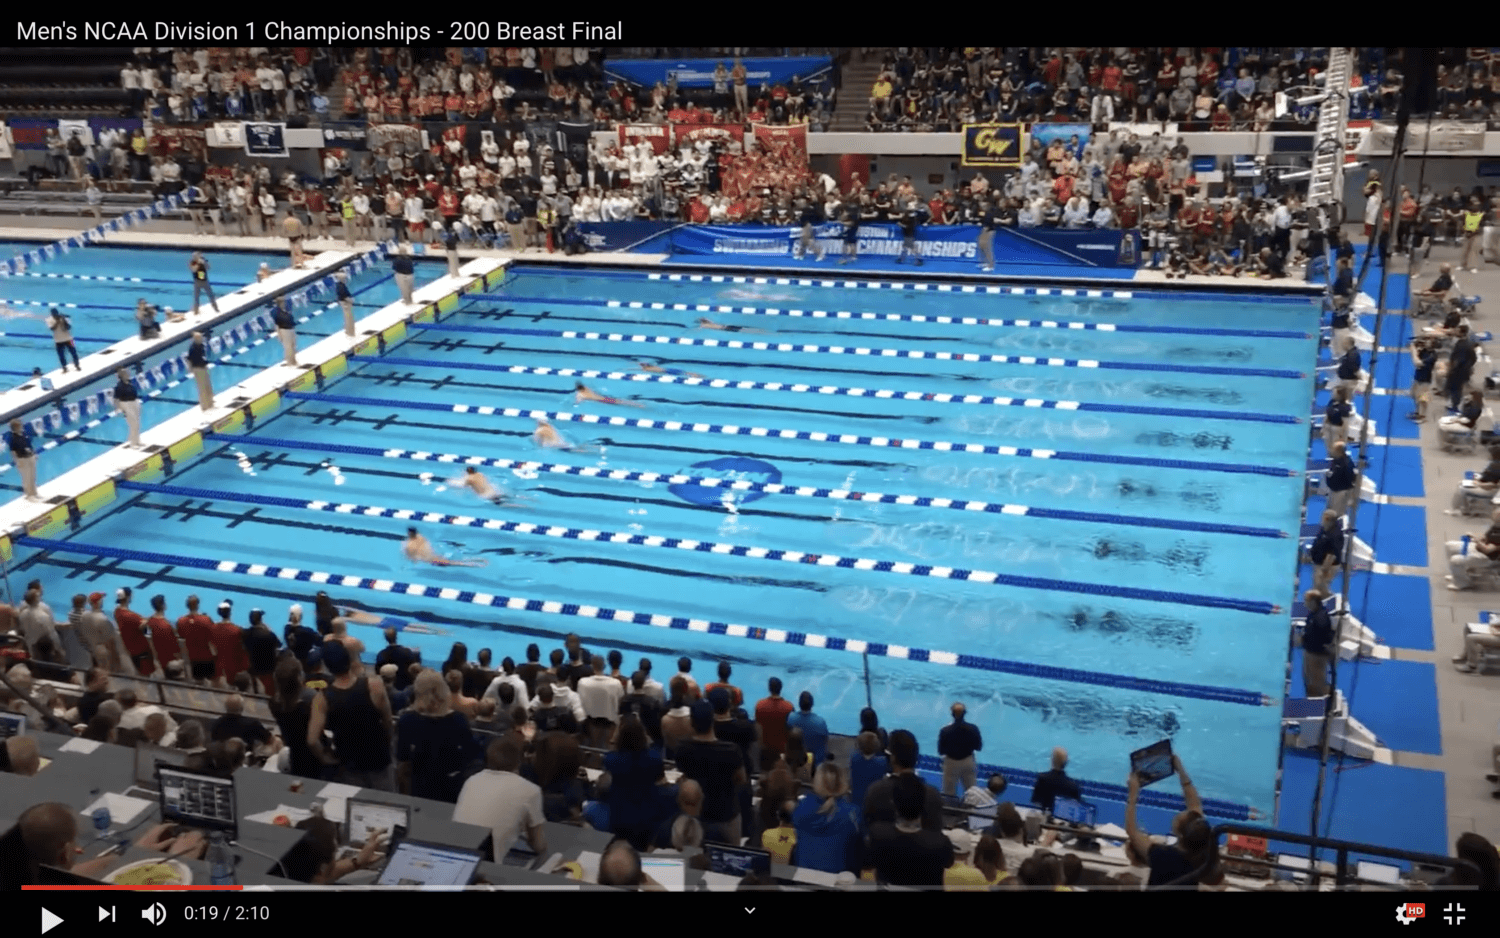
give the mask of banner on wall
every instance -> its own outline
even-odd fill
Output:
[[[370,149],[376,149],[399,143],[407,154],[414,154],[417,150],[425,148],[422,129],[419,125],[384,123],[368,125],[367,144]]]
[[[12,135],[12,144],[16,150],[46,150],[46,130],[56,127],[57,121],[49,119],[25,118],[12,118],[9,124]]]
[[[245,145],[244,127],[241,122],[215,122],[207,128],[205,136],[207,146],[211,148],[243,149]]]
[[[289,154],[285,140],[286,124],[274,122],[244,122],[243,127],[245,151],[247,155],[266,158],[287,158]]]
[[[1018,167],[1024,154],[1024,135],[1022,126],[1018,124],[1001,124],[987,123],[964,125],[961,147],[961,165],[965,167]]]
[[[731,57],[720,58],[643,60],[625,59],[609,59],[604,65],[605,74],[613,79],[633,83],[648,88],[659,82],[667,85],[675,76],[678,88],[713,88],[715,68],[722,63],[726,70],[733,70],[736,61]],[[746,70],[746,82],[754,90],[764,84],[788,83],[795,78],[807,80],[831,69],[832,59],[820,56],[805,57],[745,58],[740,60]]]
[[[68,119],[59,119],[58,124],[59,134],[64,141],[68,140],[77,132],[85,146],[93,146],[95,142],[93,130],[88,120]]]
[[[581,223],[578,227],[591,251],[617,251],[634,247],[650,239],[680,226],[681,222],[667,221],[624,221],[603,223]]]
[[[1431,124],[1412,122],[1407,129],[1406,149],[1410,153],[1479,153],[1483,151],[1486,127],[1483,123],[1444,122]],[[1378,152],[1389,152],[1394,146],[1396,126],[1388,123],[1375,123],[1369,133],[1370,148]]]
[[[1136,267],[1139,254],[1138,232],[1114,230],[1067,230],[1037,228],[1020,231],[1003,230],[994,247],[997,262],[1022,262],[1033,265],[1072,267]],[[684,225],[671,232],[672,252],[698,256],[731,255],[790,256],[800,237],[800,228]],[[916,249],[924,258],[977,262],[978,225],[926,226],[920,229]],[[890,222],[859,225],[858,246],[860,256],[898,256],[903,245],[899,226]],[[817,227],[815,237],[824,251],[834,256],[842,250],[843,224],[831,223]]]
[[[1075,156],[1081,157],[1083,148],[1089,141],[1093,127],[1087,123],[1034,123],[1027,126],[1027,147],[1039,142],[1044,149],[1056,140],[1060,140],[1073,151]]]
[[[13,155],[9,129],[3,121],[0,121],[0,159],[10,159]]]
[[[1359,162],[1361,148],[1370,134],[1374,122],[1367,120],[1351,120],[1346,123],[1345,136],[1345,165]]]
[[[201,154],[206,147],[206,129],[202,127],[176,126],[162,126],[158,125],[153,130],[149,143],[152,154],[162,156],[182,152]]]
[[[802,160],[806,161],[808,157],[807,134],[807,124],[799,124],[780,126],[771,126],[756,123],[754,127],[754,139],[767,152],[776,153],[787,151],[800,152]]]
[[[668,125],[646,124],[619,124],[618,128],[619,146],[635,145],[644,140],[650,142],[656,154],[664,153],[670,146],[670,129]]]
[[[348,150],[366,150],[369,133],[367,124],[359,121],[326,121],[321,124],[325,145],[332,148],[340,148]]]
[[[744,144],[744,126],[740,124],[700,124],[678,123],[672,125],[672,135],[673,145],[679,147],[703,140],[722,143],[732,152],[742,151]]]

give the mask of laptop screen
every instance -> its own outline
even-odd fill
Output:
[[[461,887],[469,885],[482,858],[480,853],[464,849],[403,839],[394,849],[377,882],[378,886],[436,886]]]
[[[230,832],[231,838],[237,830],[237,812],[234,780],[193,773],[165,766],[159,766],[156,771],[160,786],[160,807],[163,820],[177,822],[186,825]]]
[[[185,752],[141,741],[135,748],[135,780],[138,784],[156,786],[156,769],[158,765],[164,765],[170,768],[182,768],[186,766],[189,755]]]
[[[737,877],[742,877],[750,873],[769,874],[771,863],[771,854],[767,851],[733,846],[709,842],[702,847],[707,856],[711,871],[718,874]]]
[[[0,713],[0,741],[15,736],[24,736],[26,732],[26,718],[23,714],[11,713]]]
[[[1402,870],[1396,866],[1360,860],[1357,864],[1356,874],[1359,879],[1386,884],[1399,884]]]
[[[347,808],[346,827],[348,844],[353,847],[362,847],[369,835],[384,831],[389,845],[396,826],[409,829],[411,811],[407,806],[351,798],[346,802]]]
[[[1055,800],[1052,814],[1056,820],[1091,828],[1095,826],[1096,806],[1075,799],[1060,797]]]

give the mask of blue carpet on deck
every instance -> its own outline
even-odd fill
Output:
[[[1409,354],[1404,350],[1400,353],[1383,353],[1376,363],[1374,374],[1377,387],[1400,392],[1406,392],[1410,389],[1414,366]]]
[[[1323,794],[1319,833],[1331,838],[1448,856],[1445,780],[1441,772],[1412,768],[1330,758]],[[1284,757],[1279,819],[1276,828],[1307,834],[1311,821],[1311,809],[1318,771],[1316,754],[1289,750]],[[1272,849],[1307,855],[1307,848],[1272,844]],[[1370,860],[1404,866],[1408,864],[1371,856]],[[1323,859],[1332,859],[1323,851]]]
[[[1410,417],[1415,408],[1415,402],[1407,395],[1372,395],[1370,408],[1372,417],[1377,421],[1378,435],[1393,439],[1420,440],[1420,425]],[[1405,448],[1420,452],[1419,445]]]
[[[1411,339],[1411,321],[1409,317],[1389,312],[1397,307],[1388,305],[1388,312],[1377,336],[1378,345],[1384,348],[1401,348]],[[1374,331],[1377,318],[1373,313],[1360,316],[1361,326],[1367,331]]]
[[[1375,551],[1375,561],[1386,564],[1419,567],[1427,567],[1425,508],[1416,506],[1381,505],[1361,502],[1356,519],[1356,535]],[[1321,495],[1307,498],[1306,515],[1310,523],[1319,519],[1327,501]],[[1314,448],[1315,454],[1321,454],[1322,446],[1320,441]]]
[[[1361,659],[1339,662],[1338,688],[1346,695],[1352,715],[1376,735],[1381,745],[1392,750],[1442,755],[1435,670],[1433,664],[1389,659]],[[1300,649],[1295,649],[1290,697],[1305,697]]]
[[[1390,446],[1370,445],[1368,449],[1366,473],[1374,481],[1378,493],[1391,496],[1425,497],[1425,487],[1422,477],[1421,452],[1418,447],[1394,445]],[[1320,437],[1313,442],[1310,452],[1310,459],[1318,461],[1327,459],[1327,452]],[[1322,511],[1322,499],[1316,513],[1309,509],[1308,518],[1316,518]]]
[[[976,262],[935,258],[927,260],[922,267],[895,263],[892,258],[876,255],[865,256],[853,263],[840,266],[832,256],[820,262],[810,259],[798,260],[789,256],[734,255],[717,258],[686,254],[670,256],[664,263],[675,266],[721,266],[730,262],[736,267],[770,267],[791,270],[802,276],[817,275],[827,279],[846,277],[853,272],[862,274],[902,272],[913,276],[965,274],[984,279],[991,279],[998,276],[1036,278],[1102,279],[1128,281],[1134,277],[1135,269],[1060,265],[1056,264],[1007,264],[997,263],[992,273],[981,272]]]
[[[1428,651],[1434,650],[1434,631],[1429,583],[1426,577],[1358,572],[1353,575],[1349,591],[1350,606],[1357,618],[1374,632],[1381,643],[1392,647]],[[1312,584],[1311,568],[1305,565],[1299,570],[1299,598]],[[1342,579],[1334,579],[1334,588],[1342,591]]]

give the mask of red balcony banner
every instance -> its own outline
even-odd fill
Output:
[[[755,139],[765,151],[775,154],[787,154],[791,151],[800,153],[800,160],[805,163],[808,159],[807,124],[784,125],[786,126],[757,124],[753,126]]]
[[[618,128],[619,142],[621,146],[638,144],[642,140],[649,141],[657,155],[664,152],[670,147],[670,127],[664,124],[620,124]]]
[[[744,126],[740,124],[712,124],[676,123],[672,125],[673,145],[679,147],[702,140],[724,143],[731,152],[741,152],[744,146]]]

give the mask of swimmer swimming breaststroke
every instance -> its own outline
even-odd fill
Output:
[[[701,379],[704,377],[699,374],[675,368],[664,367],[648,362],[638,362],[638,366],[640,370],[648,373],[663,374]]]
[[[644,409],[645,405],[635,402],[598,394],[579,381],[574,388],[574,398],[576,403],[589,402],[595,402],[614,405],[630,406]]]
[[[574,446],[564,437],[546,420],[538,418],[536,428],[532,436],[533,443],[541,448],[565,450],[571,452],[585,454],[597,452],[594,447],[582,446]]]
[[[728,325],[717,324],[706,318],[699,318],[696,323],[696,327],[707,329],[721,331],[745,333],[768,334],[765,330],[756,329],[742,326]]]
[[[484,559],[469,561],[451,560],[438,555],[427,540],[413,527],[409,527],[402,551],[409,560],[445,567],[450,566],[480,567],[488,565]]]

